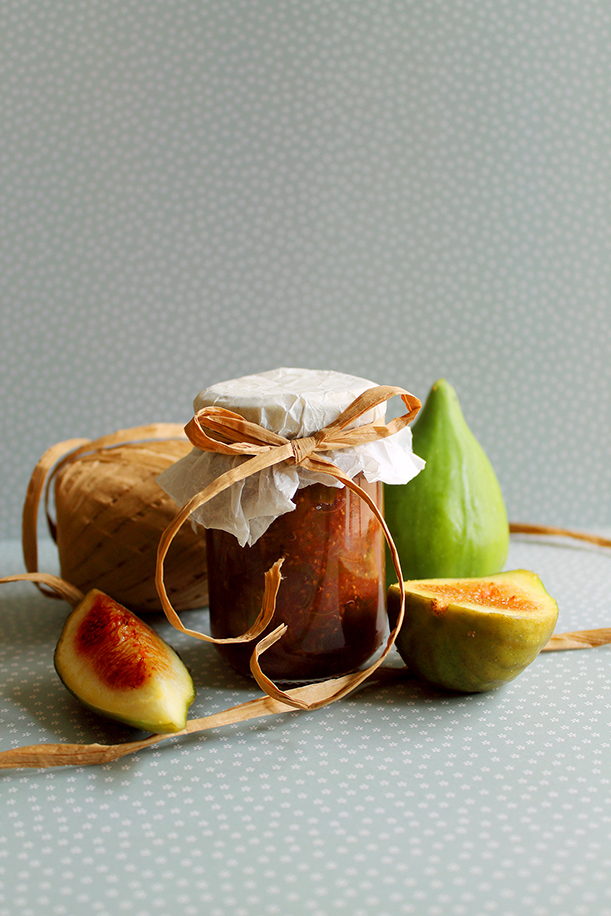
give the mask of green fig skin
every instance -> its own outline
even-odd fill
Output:
[[[447,381],[440,379],[433,385],[425,403],[412,428],[413,451],[426,462],[424,469],[409,483],[402,485],[385,485],[385,517],[399,554],[404,578],[409,579],[487,576],[499,572],[506,562],[509,544],[509,528],[506,510],[499,482],[488,458],[466,423],[455,391]],[[393,564],[387,563],[389,585],[396,579]]]

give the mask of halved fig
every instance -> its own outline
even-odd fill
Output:
[[[164,733],[179,731],[185,727],[188,708],[195,698],[195,689],[190,673],[174,650],[149,626],[122,605],[95,588],[89,592],[66,620],[54,654],[55,668],[63,684],[80,702],[97,713],[149,732]]]
[[[438,686],[462,692],[478,692],[493,689],[514,679],[533,661],[554,632],[559,609],[535,573],[525,570],[515,570],[481,578],[413,580],[405,582],[406,600],[404,621],[396,641],[396,647],[408,667],[419,677]],[[388,610],[391,621],[396,620],[400,604],[399,585],[392,585],[388,592]]]

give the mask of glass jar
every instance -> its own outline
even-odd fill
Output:
[[[351,490],[315,483],[298,490],[294,498],[296,509],[278,517],[252,546],[241,547],[234,535],[214,528],[207,530],[207,550],[211,634],[216,638],[234,637],[246,631],[260,613],[264,588],[264,574],[278,558],[284,557],[274,617],[265,633],[284,623],[288,628],[283,637],[260,657],[261,668],[271,679],[288,685],[339,676],[359,668],[372,657],[383,642],[387,629],[385,602],[385,546],[381,525],[363,499]],[[256,641],[239,644],[219,645],[215,647],[240,673],[250,675],[249,661]],[[382,509],[383,484],[367,482],[361,474],[355,480]]]
[[[417,474],[422,462],[413,455],[409,428],[372,434],[372,427],[385,427],[386,397],[400,393],[411,415],[420,403],[402,389],[381,388],[369,380],[332,371],[284,367],[214,384],[200,392],[194,400],[195,419],[185,427],[194,449],[157,478],[161,486],[182,507],[226,475],[225,486],[193,508],[192,519],[206,529],[210,624],[213,640],[242,637],[260,614],[265,587],[265,573],[282,557],[281,577],[274,615],[267,632],[285,623],[287,632],[259,658],[262,671],[273,680],[286,685],[337,677],[360,668],[373,658],[388,634],[385,601],[385,546],[382,525],[365,500],[348,487],[334,486],[321,461],[307,461],[310,447],[315,457],[328,460],[337,472],[358,483],[381,514],[383,483],[405,483]],[[249,676],[251,658],[258,640],[215,646],[237,670]],[[261,445],[278,447],[283,456],[255,471],[233,474]],[[285,443],[315,438],[320,433],[321,455],[312,440],[286,457]]]

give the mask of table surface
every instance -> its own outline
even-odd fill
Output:
[[[325,916],[335,912],[358,916],[465,914],[582,916],[611,914],[611,646],[596,649],[542,654],[517,680],[496,691],[470,696],[445,694],[408,680],[364,688],[327,708],[230,725],[195,736],[176,738],[104,766],[1,771],[0,916],[148,915],[175,912],[185,916]],[[2,586],[0,593],[0,750],[46,741],[110,743],[133,739],[135,733],[86,712],[64,689],[55,674],[51,656],[69,606],[43,597],[30,582]],[[513,536],[507,568],[535,569],[561,608],[557,632],[611,625],[611,551],[574,542]],[[192,671],[199,692],[190,715],[203,716],[260,695],[257,688],[231,671],[211,646],[175,632],[160,615],[151,622],[178,649]],[[1,575],[24,571],[18,542],[0,543]],[[57,572],[53,544],[42,543],[41,568]],[[189,612],[194,628],[206,627],[207,611]]]

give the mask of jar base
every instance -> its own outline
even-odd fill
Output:
[[[379,645],[369,658],[357,665],[346,670],[336,671],[329,673],[322,672],[308,677],[295,678],[275,677],[272,672],[265,671],[264,658],[261,664],[262,670],[280,689],[284,690],[321,683],[330,679],[339,678],[356,673],[369,667],[380,657],[384,650],[389,631],[387,631]],[[215,648],[220,656],[224,659],[237,674],[251,682],[255,680],[250,670],[249,663],[245,665],[237,660],[234,652],[224,650],[223,646],[216,645]],[[250,658],[249,653],[248,662]]]

